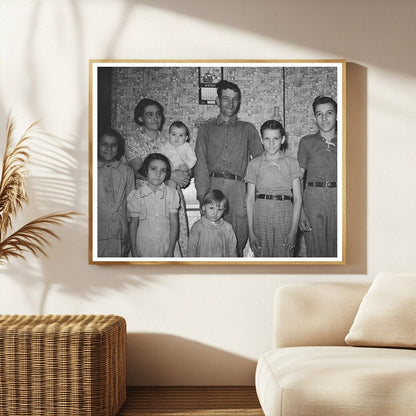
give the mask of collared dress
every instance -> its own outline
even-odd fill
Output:
[[[322,187],[307,186],[309,182],[337,182],[337,138],[328,143],[318,132],[315,134],[306,136],[302,138],[299,144],[298,159],[301,168],[305,169],[305,187],[303,197],[303,205],[305,212],[308,217],[312,230],[304,233],[306,246],[306,253],[308,257],[336,257],[337,253],[337,187],[320,186]]]
[[[130,217],[139,217],[139,224],[136,239],[137,249],[139,257],[163,257],[169,248],[170,238],[170,213],[177,213],[180,205],[179,195],[177,191],[162,184],[160,188],[154,191],[146,183],[133,191],[127,196],[127,206]],[[180,257],[180,251],[176,244],[174,257]]]
[[[147,135],[143,127],[138,127],[136,134],[128,135],[126,136],[125,147],[125,157],[128,163],[135,158],[139,158],[143,160],[151,153],[159,152],[163,144],[168,141],[160,131],[155,139]],[[182,190],[178,187],[178,191],[181,204],[179,210],[179,238],[178,242],[180,249],[183,254],[186,253],[187,249],[189,230],[188,221],[186,211],[186,205],[184,196]],[[146,181],[140,180],[136,180],[137,186],[140,186]]]
[[[193,224],[190,233],[188,248],[188,257],[236,257],[237,253],[236,252],[237,242],[235,234],[231,225],[222,218],[216,222],[209,221],[206,217],[202,217]]]
[[[127,257],[129,253],[130,248],[128,228],[126,197],[135,187],[134,172],[128,165],[119,161],[107,162],[103,162],[98,160],[97,187],[97,235],[98,257]]]
[[[293,204],[290,200],[255,199],[253,210],[253,228],[261,248],[260,249],[259,257],[290,257],[294,254],[288,251],[283,245],[284,239],[291,229],[293,216]],[[281,157],[271,160],[267,160],[265,152],[262,155],[249,162],[245,179],[247,183],[255,184],[256,190],[256,194],[292,196],[293,180],[302,178],[302,175],[298,161],[293,157],[285,153],[281,153]]]

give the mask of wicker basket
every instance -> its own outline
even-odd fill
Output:
[[[118,411],[126,399],[126,324],[124,318],[113,315],[38,315],[34,316],[16,315],[0,315],[0,415],[49,416],[61,415],[76,416],[114,416]]]

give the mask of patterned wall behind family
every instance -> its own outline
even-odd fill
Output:
[[[242,92],[242,100],[238,118],[251,122],[259,129],[263,122],[269,119],[276,119],[284,123],[288,136],[288,152],[296,158],[299,141],[302,136],[316,132],[316,126],[311,104],[314,98],[319,95],[326,95],[337,98],[337,73],[335,67],[277,67],[258,66],[256,67],[224,67],[224,79],[234,82],[239,86]],[[164,107],[166,120],[163,131],[165,134],[173,121],[181,120],[189,127],[191,143],[194,147],[197,135],[198,127],[208,119],[217,116],[219,111],[217,105],[199,105],[199,76],[198,67],[150,67],[136,66],[134,67],[114,67],[112,71],[112,105],[111,110],[112,124],[123,136],[135,133],[137,126],[133,120],[134,108],[141,99],[147,97],[157,100]],[[186,194],[187,201],[192,205],[195,201],[190,189]]]

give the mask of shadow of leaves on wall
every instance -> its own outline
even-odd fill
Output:
[[[90,299],[108,289],[122,290],[126,287],[139,287],[145,283],[146,278],[125,274],[125,267],[101,267],[101,273],[88,275],[84,271],[87,263],[88,245],[88,218],[85,212],[75,219],[70,220],[57,230],[60,241],[51,241],[51,245],[46,248],[47,258],[41,257],[37,258],[30,254],[26,256],[26,261],[13,260],[1,269],[0,273],[20,283],[26,298],[21,300],[29,310],[37,309],[39,314],[55,312],[46,310],[49,292],[53,288],[82,299]],[[87,177],[82,185],[77,181],[79,165],[77,158],[77,150],[72,138],[59,137],[46,132],[39,128],[35,130],[28,145],[30,149],[30,161],[28,165],[28,174],[27,185],[30,204],[22,211],[20,221],[25,222],[29,218],[41,215],[47,210],[73,209],[80,192],[86,193]],[[82,246],[85,256],[74,256]],[[15,313],[24,313],[19,303]],[[33,288],[37,286],[41,288],[34,293]]]

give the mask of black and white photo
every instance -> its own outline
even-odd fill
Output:
[[[133,263],[144,264],[345,264],[345,59],[309,61],[156,61],[90,60],[90,205],[89,262],[95,264]]]

